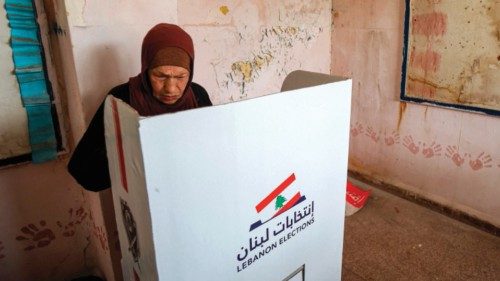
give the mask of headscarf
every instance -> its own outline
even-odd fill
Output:
[[[191,85],[193,75],[194,57],[194,49],[191,37],[182,29],[176,25],[164,23],[160,23],[152,28],[143,39],[141,57],[141,71],[137,76],[130,78],[129,82],[130,98],[130,105],[142,116],[149,116],[180,111],[197,107],[197,103]],[[179,48],[188,54],[191,60],[190,64],[190,77],[183,94],[180,99],[171,105],[165,104],[156,99],[153,95],[148,76],[148,71],[157,53],[163,49],[172,47]]]

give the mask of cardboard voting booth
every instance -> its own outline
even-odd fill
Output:
[[[344,224],[351,89],[351,80],[340,81],[330,76],[299,71],[289,75],[283,85],[283,92],[244,101],[146,118],[140,116],[123,101],[110,97],[106,100],[105,111],[106,140],[112,184],[113,197],[122,255],[122,265],[125,280],[306,280],[311,281],[340,280]]]

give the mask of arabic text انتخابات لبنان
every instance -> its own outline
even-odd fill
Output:
[[[284,217],[284,220],[280,221],[275,225],[276,229],[272,228],[272,235],[270,238],[270,227],[266,227],[264,233],[258,237],[259,235],[249,238],[249,247],[241,247],[241,252],[237,254],[238,265],[237,266],[237,272],[244,270],[264,256],[268,254],[276,248],[295,236],[300,232],[309,226],[314,223],[314,200],[309,205],[300,210],[295,211],[292,216],[291,214]],[[298,226],[296,225],[307,217],[311,217]],[[261,250],[255,253],[252,252],[260,246]],[[270,239],[272,239],[273,243],[268,243]],[[286,232],[285,235],[281,233]]]

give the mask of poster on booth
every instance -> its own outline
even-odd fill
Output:
[[[105,102],[105,129],[114,205],[122,255],[122,267],[125,280],[284,280],[303,281],[340,280],[344,225],[351,90],[351,81],[336,79],[330,76],[299,71],[289,75],[283,86],[283,92],[233,103],[150,117],[142,117],[125,103],[110,96]]]

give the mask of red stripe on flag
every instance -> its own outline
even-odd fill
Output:
[[[119,160],[120,172],[121,179],[123,188],[124,188],[127,193],[128,193],[128,189],[124,158],[123,145],[121,133],[121,128],[119,116],[118,111],[117,104],[115,99],[112,100],[112,105],[114,121],[115,128],[116,142],[117,151]]]
[[[273,214],[273,218],[280,215],[281,214],[289,209],[294,206],[294,205],[301,197],[300,192],[299,192],[293,196],[278,212],[274,215]]]
[[[284,181],[266,197],[258,204],[255,207],[258,213],[261,211],[270,203],[280,194],[296,179],[294,173],[293,173]]]

